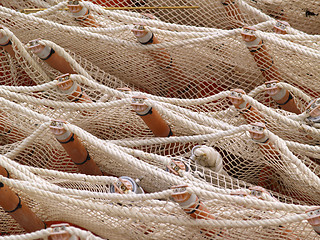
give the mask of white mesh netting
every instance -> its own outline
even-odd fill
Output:
[[[320,168],[319,125],[308,120],[307,106],[311,99],[317,98],[320,92],[319,77],[319,5],[314,1],[217,1],[124,0],[80,2],[81,6],[90,10],[92,25],[84,25],[84,21],[76,21],[70,12],[60,10],[67,7],[67,2],[34,0],[22,1],[2,0],[0,6],[1,36],[7,36],[12,44],[1,48],[0,57],[0,142],[0,165],[10,173],[10,178],[0,175],[0,181],[16,193],[43,222],[66,222],[85,229],[70,227],[66,230],[82,239],[314,239],[318,236],[307,220],[309,216],[305,212],[320,204]],[[105,176],[91,176],[82,174],[50,130],[53,119],[65,119],[62,128],[76,135]],[[141,93],[147,98],[143,102],[159,113],[172,130],[173,137],[156,137],[146,124],[132,109],[132,97]],[[0,239],[30,239],[47,238],[52,232],[50,228],[29,234],[1,208]],[[210,214],[199,219],[191,218],[174,199],[175,190],[170,187],[187,184],[186,192],[197,196]],[[297,114],[284,110],[267,94],[265,81],[278,80],[277,87],[289,91],[296,104]],[[63,74],[65,65],[70,66],[70,77],[91,100],[76,101],[60,89],[57,77]],[[27,42],[39,38],[39,44],[46,46],[66,61],[61,68],[56,68],[48,61],[41,60]],[[127,176],[138,180],[145,193],[139,194],[119,194],[112,191],[119,176]],[[161,43],[141,45],[131,31],[137,22],[144,22]],[[241,37],[243,25],[256,27],[256,38],[263,41],[259,50],[250,51]],[[229,101],[234,88],[241,88],[247,93],[240,96],[250,106],[251,112],[240,111]],[[258,121],[267,125],[264,133],[269,139],[266,144],[253,141],[251,124]],[[106,10],[100,7],[116,7],[200,6],[197,9]],[[176,175],[168,170],[172,160],[184,162],[188,169]],[[272,32],[277,20],[288,21],[287,34],[277,34]],[[252,195],[253,186],[260,186],[269,191],[259,198]],[[141,16],[147,11],[158,18],[152,21]],[[19,11],[33,8],[45,8],[29,14]],[[132,91],[126,93],[115,89],[129,87]],[[244,192],[243,196],[234,195],[240,190]],[[197,153],[194,146],[202,146]]]

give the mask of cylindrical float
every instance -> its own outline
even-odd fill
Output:
[[[268,95],[278,104],[281,109],[298,114],[302,113],[301,112],[298,108],[296,104],[295,100],[291,93],[286,89],[285,88],[281,88],[276,84],[280,82],[276,80],[272,80],[265,83],[266,87],[265,90]]]
[[[67,8],[68,6],[68,9],[72,14],[75,18],[76,21],[79,21],[80,24],[86,27],[99,27],[99,25],[94,18],[90,13],[90,10],[85,7],[79,5],[79,1],[68,1]]]
[[[10,41],[9,37],[4,34],[0,32],[0,47],[2,48],[11,55],[11,57],[15,58],[15,53],[13,49],[11,39]],[[4,26],[0,25],[0,29],[3,29],[3,27]]]
[[[118,178],[118,181],[117,181],[110,186],[110,192],[112,193],[127,194],[132,193],[139,194],[143,194],[144,192],[144,190],[138,185],[137,181],[133,180],[133,179],[127,176],[122,176]]]
[[[89,103],[93,102],[91,99],[77,83],[76,81],[72,80],[72,78],[69,73],[67,73],[56,78],[57,82],[58,80],[57,86],[61,92],[62,92],[67,95],[67,98],[73,102],[78,102],[80,103],[85,102]]]
[[[169,137],[173,135],[171,129],[166,122],[165,122],[156,109],[153,108],[144,104],[145,99],[148,99],[144,96],[142,95],[132,96],[132,106],[137,115],[141,117],[141,118],[146,124],[156,137]]]
[[[261,200],[278,201],[278,199],[274,198],[266,189],[260,186],[251,186],[253,187],[249,187],[250,193],[250,195],[255,197]]]
[[[188,96],[189,92],[189,88],[191,88],[190,84],[186,85],[187,82],[192,82],[192,86],[198,84],[194,84],[193,79],[188,79],[178,66],[176,66],[174,60],[169,52],[165,49],[156,49],[158,50],[153,50],[147,51],[150,55],[158,65],[161,70],[165,71],[170,79],[170,86],[168,86],[167,97],[179,97],[183,94]],[[145,45],[150,44],[158,44],[161,42],[157,38],[154,33],[147,29],[145,23],[136,23],[132,31],[135,36],[140,43]]]
[[[48,238],[50,240],[80,240],[80,238],[78,236],[74,235],[72,235],[67,231],[66,230],[67,227],[69,227],[71,226],[67,223],[63,223],[59,224],[53,224],[50,226],[52,229],[52,234],[51,232]]]
[[[187,192],[186,188],[189,187],[186,185],[179,185],[171,187],[171,189],[174,189],[174,193],[172,193],[172,198],[173,196],[174,201],[176,201],[187,214],[193,218],[198,219],[215,219],[215,217],[211,214],[207,208],[194,193],[190,194],[192,193]]]
[[[68,154],[74,163],[82,173],[90,175],[103,175],[102,172],[90,156],[87,150],[76,135],[64,129],[62,125],[66,122],[62,120],[53,120],[51,123],[50,129],[55,136],[58,141],[62,146]]]
[[[157,38],[154,33],[147,29],[145,23],[136,23],[133,29],[131,30],[139,42],[140,43],[144,45],[153,44],[157,44],[161,42],[157,39]],[[160,69],[164,69],[168,70],[172,67],[173,61],[169,52],[168,52],[164,49],[159,49],[161,50],[153,51],[149,51],[149,53],[154,59],[159,66]]]
[[[316,233],[320,235],[320,207],[318,206],[314,206],[316,207],[312,207],[306,211],[306,212],[308,216],[307,220],[308,222],[313,228]]]
[[[281,156],[279,152],[275,148],[273,143],[271,142],[267,133],[265,124],[260,122],[255,123],[251,123],[251,127],[249,131],[251,138],[255,143],[257,143],[265,159],[265,161],[269,163],[261,167],[258,177],[258,184],[263,187],[282,193],[282,189],[278,182],[278,177],[276,169],[272,167],[276,161],[281,165]]]
[[[251,123],[251,127],[249,130],[250,135],[252,140],[257,143],[259,144],[259,146],[263,152],[264,156],[265,156],[271,159],[279,158],[279,154],[275,149],[272,143],[270,143],[269,138],[266,132],[266,127],[264,123],[260,122],[254,122],[256,123]]]
[[[256,122],[260,122],[264,121],[264,119],[261,113],[256,108],[252,106],[248,103],[242,98],[242,95],[247,94],[241,89],[232,89],[229,91],[231,91],[230,95],[228,97],[233,105],[234,105],[236,109],[238,109],[240,113],[246,120],[248,124]]]
[[[22,201],[18,194],[15,193],[7,186],[4,183],[0,182],[0,205],[6,213],[7,213],[16,220],[19,225],[27,232],[33,232],[42,229],[46,227],[45,223],[41,221],[41,219],[37,217],[35,213]],[[9,174],[7,170],[0,166],[0,174],[6,177],[9,177]]]
[[[204,204],[194,193],[191,194],[185,189],[189,186],[185,185],[177,185],[170,188],[175,190],[174,191],[171,195],[175,202],[177,202],[184,211],[187,214],[191,217],[195,219],[215,219],[215,218]],[[220,238],[223,234],[222,231],[216,231],[204,229],[201,229],[200,233],[204,235],[206,236],[204,237],[213,237],[220,236]]]
[[[169,164],[166,168],[166,172],[167,171],[174,174],[178,176],[182,176],[183,172],[186,172],[190,171],[190,167],[184,162],[186,161],[180,160],[176,160],[172,159],[170,165]]]
[[[272,56],[268,53],[267,48],[264,44],[263,40],[261,38],[257,37],[255,33],[256,29],[253,27],[244,27],[242,32],[241,34],[244,41],[247,47],[254,59],[259,69],[266,80],[266,81],[277,80],[281,81],[282,80],[278,71],[278,70],[274,64],[274,61]]]
[[[314,123],[319,124],[320,122],[320,98],[316,98],[318,99],[314,99],[308,104],[306,108],[306,112],[309,116],[306,119],[307,122],[309,123],[316,124]]]
[[[277,21],[273,29],[275,33],[280,34],[287,34],[287,32],[286,28],[291,26],[290,25],[288,22],[284,21],[277,20]]]
[[[55,52],[51,47],[42,45],[38,42],[42,39],[37,39],[33,40],[28,43],[29,49],[33,51],[39,58],[43,60],[53,68],[63,73],[77,74],[72,68],[70,64],[62,57]]]
[[[12,40],[5,34],[7,33],[0,32],[0,50],[1,48],[4,50],[12,57],[10,58],[16,59],[15,51],[13,48]],[[20,83],[19,85],[31,86],[36,85],[35,83],[28,75],[24,70],[22,66],[18,65],[16,66],[19,73],[16,77],[16,80]],[[11,70],[12,67],[4,65],[2,70],[0,72],[0,77],[11,74],[12,68]],[[16,85],[9,78],[8,81],[5,81],[5,85]],[[0,30],[4,28],[0,25]]]

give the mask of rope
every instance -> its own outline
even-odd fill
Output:
[[[50,235],[54,230],[55,229],[50,227],[50,228],[39,230],[35,232],[17,235],[5,236],[0,236],[0,240],[21,240],[40,239],[45,239],[50,236]],[[99,237],[92,234],[91,232],[70,226],[68,227],[64,230],[72,235],[80,237],[81,239],[94,240],[101,240],[103,239]]]
[[[133,219],[143,219],[146,221],[164,223],[169,223],[182,226],[190,226],[227,227],[238,228],[258,226],[271,226],[296,222],[299,222],[307,218],[306,214],[293,215],[286,217],[275,219],[253,220],[210,220],[197,220],[171,216],[165,216],[150,214],[146,214],[138,211],[138,209],[131,208],[130,210],[126,207],[107,204],[103,204],[91,202],[89,203],[82,200],[73,198],[42,190],[33,187],[29,185],[25,186],[22,184],[5,178],[0,175],[0,181],[4,180],[5,184],[10,183],[13,187],[25,191],[23,192],[35,193],[41,196],[48,197],[67,204],[71,204],[73,206],[84,207],[84,208],[102,212],[110,216],[117,217],[129,217]],[[249,204],[252,208],[252,204],[257,203],[256,207],[265,209],[280,210],[287,209],[298,211],[304,211],[311,208],[308,206],[302,206],[286,204],[246,198],[228,196],[210,192],[196,188],[188,188],[189,193],[195,193],[199,196],[206,196],[221,199],[225,201],[228,199],[233,202],[237,202],[241,204]],[[173,190],[169,190],[165,193],[173,193]]]
[[[221,156],[216,150],[211,147],[206,146],[202,146],[198,148],[197,147],[194,151],[195,159],[201,165],[209,168],[214,169],[215,172],[219,173],[223,172],[223,161]]]
[[[35,69],[36,71],[40,76],[41,80],[46,80],[44,81],[49,82],[50,80],[48,76],[43,70],[39,64],[32,58],[25,48],[25,47],[21,42],[9,29],[5,28],[1,29],[0,28],[0,32],[5,35],[6,35],[10,38],[13,45],[13,48],[16,53],[18,52],[26,61],[27,62],[24,70],[29,73],[29,76],[37,83],[39,83],[38,77],[32,72],[28,70],[31,69]],[[26,67],[27,65],[29,68]]]

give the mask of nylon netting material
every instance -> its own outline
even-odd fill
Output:
[[[307,216],[303,213],[312,205],[319,205],[319,147],[315,146],[318,142],[319,130],[304,121],[305,114],[297,115],[277,109],[276,105],[264,92],[263,77],[240,36],[241,29],[221,30],[234,27],[220,2],[212,3],[210,11],[178,10],[193,12],[186,17],[182,13],[159,10],[155,15],[164,21],[148,21],[141,19],[139,13],[117,11],[111,12],[98,9],[97,5],[84,2],[103,28],[83,28],[66,12],[58,11],[56,7],[50,8],[47,12],[25,15],[4,7],[0,8],[1,22],[5,27],[3,31],[10,36],[15,52],[15,58],[10,57],[5,51],[1,51],[1,109],[2,113],[1,126],[3,132],[0,164],[12,174],[10,179],[1,177],[3,182],[14,189],[41,219],[66,221],[79,225],[104,238],[113,239],[133,238],[138,239],[207,238],[203,229],[214,230],[214,237],[224,239],[312,239],[317,235],[305,220]],[[256,26],[279,72],[274,78],[287,83],[280,85],[291,91],[297,102],[298,108],[303,112],[310,99],[318,96],[318,37],[301,33],[292,28],[291,35],[277,35],[270,33],[275,21],[247,7],[246,2],[238,2],[247,24]],[[77,168],[48,129],[51,119],[65,118],[69,123],[64,126],[80,138],[90,154],[103,172],[115,176],[129,175],[133,178],[141,178],[141,186],[149,194],[139,195],[121,195],[110,193],[110,185],[115,181],[115,177],[92,177],[76,174]],[[61,73],[43,62],[26,47],[26,43],[35,38],[42,38],[44,43],[66,58],[80,75],[71,76],[96,103],[72,103],[56,87],[57,81],[51,81]],[[276,150],[271,154],[253,142],[248,133],[250,127],[242,116],[230,103],[227,97],[231,88],[242,88],[247,92],[246,101],[259,110],[267,124],[269,136]],[[115,88],[127,86],[135,91],[142,90],[148,98],[147,104],[158,110],[170,126],[176,137],[164,138],[155,138],[150,130],[131,109],[131,96],[118,92]],[[188,191],[194,192],[216,217],[217,221],[192,219],[172,200],[170,187],[182,183],[189,184]],[[191,149],[197,145],[206,145],[218,151],[223,158],[223,172],[217,173],[216,167],[206,168],[191,160]],[[138,21],[146,21],[149,27],[163,43],[160,47],[139,45],[131,32],[132,24]],[[261,185],[269,190],[277,200],[260,200],[250,197],[241,198],[229,195],[235,189],[246,189],[254,185]],[[190,171],[179,177],[165,171],[171,159],[183,159],[190,167]],[[8,234],[24,233],[22,229],[3,211],[1,217],[1,232]],[[3,6],[18,9],[36,7],[50,7],[49,2],[27,1],[12,3],[3,1]],[[174,62],[175,68],[169,71],[165,69],[166,59],[157,60],[153,56],[160,55],[164,48]],[[298,28],[304,21],[297,16],[290,24],[300,30],[313,33],[314,29]],[[27,82],[38,85],[31,87],[19,87]],[[260,8],[268,14],[267,5],[260,4]],[[151,4],[168,5],[172,4],[158,1]],[[192,2],[203,7],[206,3]],[[205,16],[212,21],[203,21]],[[67,6],[63,2],[59,7]]]

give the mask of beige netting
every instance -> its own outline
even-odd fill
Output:
[[[14,56],[1,49],[0,86],[1,115],[0,120],[0,165],[8,170],[10,178],[0,176],[0,181],[14,190],[43,221],[65,221],[86,229],[96,235],[70,227],[67,231],[84,239],[240,239],[313,239],[318,236],[307,220],[306,211],[314,205],[320,205],[319,126],[308,121],[306,107],[310,100],[319,96],[319,35],[308,35],[317,33],[318,7],[313,1],[304,3],[276,1],[235,1],[237,8],[230,9],[219,1],[104,1],[80,2],[88,9],[100,27],[84,27],[67,11],[61,11],[68,3],[61,1],[4,1],[0,10],[1,33],[9,37],[14,51]],[[41,59],[29,49],[28,41],[41,37],[40,43],[51,48],[68,62],[76,74],[70,76],[94,102],[86,103],[73,102],[57,86],[58,82],[55,78],[62,74]],[[67,121],[62,127],[78,136],[99,168],[108,176],[90,176],[82,174],[49,129],[53,119],[63,119]],[[132,109],[132,97],[142,92],[146,97],[145,104],[157,110],[170,127],[174,135],[168,138],[155,137],[150,129]],[[187,184],[187,192],[196,194],[214,218],[194,219],[187,215],[171,196],[174,192],[171,186]],[[49,229],[28,235],[8,214],[0,210],[0,229],[3,239],[30,239],[45,238],[53,230]],[[278,79],[277,85],[291,93],[301,114],[296,114],[279,109],[275,101],[266,94],[264,82]],[[249,51],[241,37],[243,24],[257,27],[256,35],[264,41],[264,47],[260,53],[266,58],[261,62]],[[141,10],[129,11],[111,11],[102,9],[98,4],[108,7],[139,6],[200,6],[195,9],[164,9],[148,10],[159,20],[142,19]],[[146,194],[115,194],[110,189],[120,176],[128,176],[139,181]],[[259,116],[251,115],[247,118],[230,103],[229,97],[233,88],[243,89],[247,94],[240,96],[257,111]],[[161,43],[141,46],[131,31],[135,22],[144,22]],[[266,123],[269,145],[254,142],[250,137],[251,124],[257,121]],[[291,23],[286,35],[271,33],[277,18]],[[173,160],[184,162],[188,169],[175,175],[167,170]],[[269,191],[262,200],[250,195],[249,187],[261,186]],[[48,8],[31,14],[18,12],[26,8]],[[115,89],[128,86],[133,90],[126,94]],[[233,195],[240,189],[249,195],[242,197]],[[203,158],[195,155],[196,145]]]

